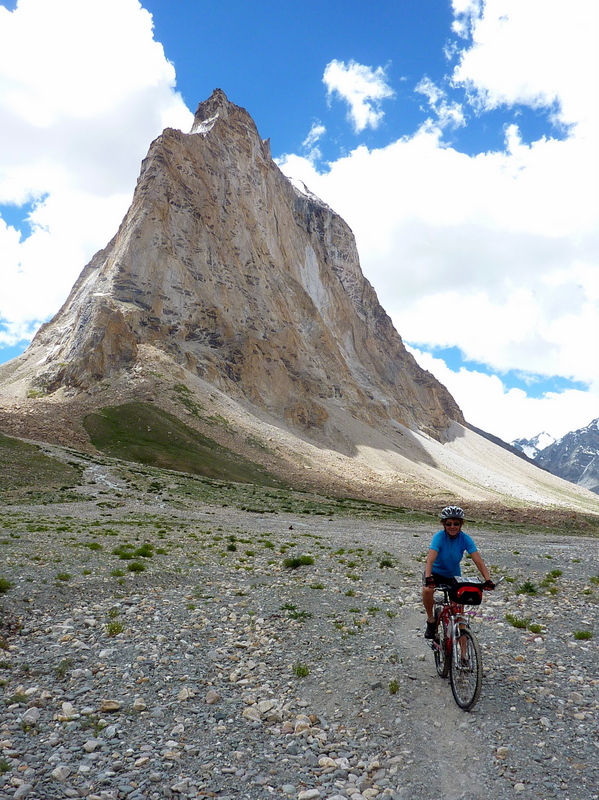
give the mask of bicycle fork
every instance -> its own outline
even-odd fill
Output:
[[[462,665],[463,661],[467,656],[467,640],[463,633],[468,628],[468,623],[462,615],[457,615],[452,621],[452,657],[455,667],[458,668]]]

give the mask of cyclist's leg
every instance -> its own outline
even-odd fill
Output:
[[[434,587],[427,587],[425,584],[424,574],[423,572],[422,583],[422,601],[427,617],[427,623],[426,627],[425,638],[430,639],[434,638],[435,627],[434,604]]]
[[[468,656],[468,641],[466,635],[460,635],[459,640],[460,650],[462,659],[466,660]],[[457,612],[460,616],[464,615],[464,605],[457,605],[456,608]],[[460,623],[459,627],[460,631],[464,631],[468,627],[466,623]]]

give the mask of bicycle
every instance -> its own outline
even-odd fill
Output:
[[[443,592],[443,600],[435,597],[434,617],[436,628],[434,637],[431,641],[437,674],[444,679],[449,675],[453,696],[458,706],[466,711],[470,711],[479,699],[482,685],[482,657],[479,644],[464,612],[464,605],[479,605],[482,600],[483,583],[479,580],[456,577],[450,585],[443,584],[436,586],[436,590]]]

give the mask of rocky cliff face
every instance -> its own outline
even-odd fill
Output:
[[[132,205],[114,239],[87,264],[60,313],[39,331],[29,350],[4,376],[10,382],[30,374],[30,384],[43,394],[88,392],[111,376],[128,374],[137,365],[141,347],[153,346],[188,373],[201,378],[233,398],[242,399],[300,428],[325,431],[330,414],[337,408],[370,425],[393,420],[443,441],[451,421],[464,423],[460,409],[446,390],[409,355],[361,270],[353,235],[342,219],[318,199],[295,189],[274,163],[249,114],[218,91],[198,107],[191,134],[168,129],[153,142],[141,170]]]

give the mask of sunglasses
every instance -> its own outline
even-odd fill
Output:
[[[463,523],[461,522],[445,522],[443,523],[445,527],[461,527]]]

